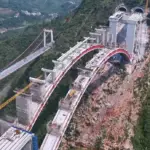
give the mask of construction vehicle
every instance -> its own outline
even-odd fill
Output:
[[[21,134],[20,130],[16,129],[18,130],[15,130],[15,134],[17,135]]]
[[[75,95],[76,91],[76,90],[71,89],[69,93],[68,92],[68,97],[69,99],[73,97]]]
[[[64,109],[70,110],[71,109],[72,101],[73,103],[72,99],[75,95],[76,94],[76,90],[72,89],[71,89],[68,94],[66,98],[65,99],[61,99],[59,103],[59,108]]]

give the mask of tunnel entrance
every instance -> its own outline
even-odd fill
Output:
[[[144,11],[142,8],[138,7],[137,7],[133,9],[133,12],[136,13],[142,13],[143,15]]]
[[[113,64],[125,64],[129,63],[129,59],[123,54],[115,54],[115,55],[109,58],[108,62],[109,62]]]
[[[118,11],[127,12],[128,11],[127,7],[123,4],[120,4],[120,5],[116,7],[115,11],[117,12]]]
[[[127,9],[125,7],[121,7],[117,10],[120,11],[127,12]]]

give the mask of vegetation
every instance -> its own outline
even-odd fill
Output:
[[[116,4],[110,0],[107,4],[106,1],[99,2],[99,0],[89,1],[91,0],[84,0],[79,8],[78,8],[72,16],[68,16],[70,21],[64,24],[65,19],[58,18],[50,23],[46,23],[44,22],[40,25],[29,26],[21,35],[19,35],[12,39],[11,37],[7,40],[1,41],[0,46],[1,57],[0,62],[1,67],[3,67],[16,57],[20,53],[30,44],[43,28],[50,28],[54,29],[55,40],[56,42],[56,46],[52,53],[48,53],[47,55],[42,56],[29,66],[29,68],[25,71],[23,76],[19,79],[14,80],[13,87],[21,87],[27,83],[30,76],[37,76],[41,74],[40,70],[43,66],[47,68],[52,68],[53,66],[51,60],[56,58],[61,55],[59,52],[63,53],[71,47],[74,46],[77,41],[82,40],[84,36],[87,36],[89,31],[94,29],[97,26],[101,24],[106,24],[108,17],[112,12],[115,8]],[[42,113],[33,129],[33,132],[36,132],[39,138],[40,143],[45,133],[45,125],[50,117],[51,119],[52,114],[56,112],[57,106],[58,101],[60,97],[64,96],[68,89],[70,83],[72,82],[73,78],[70,72],[55,91],[52,97],[47,105],[45,109]],[[14,110],[14,106],[13,104],[3,110],[11,115]],[[105,12],[105,9],[107,9],[110,11]],[[60,90],[63,86],[64,91]],[[78,63],[80,64],[83,62],[81,61]],[[9,96],[12,95],[11,91]],[[13,51],[13,56],[12,54]]]
[[[145,75],[143,79],[139,79],[137,82],[138,88],[138,90],[136,90],[135,94],[137,98],[140,98],[142,104],[142,108],[140,114],[138,115],[140,115],[137,126],[135,128],[135,135],[132,139],[133,145],[135,150],[146,150],[150,149],[150,144],[149,146],[150,140],[150,108],[150,96],[149,89],[150,91],[149,80],[150,82],[149,69],[150,65],[149,63],[145,71]]]
[[[52,68],[53,66],[51,60],[56,58],[66,51],[71,47],[75,45],[76,42],[83,39],[83,37],[88,35],[88,32],[92,30],[100,25],[104,25],[108,24],[108,16],[113,12],[115,7],[119,4],[120,0],[113,0],[115,1],[109,0],[83,0],[79,8],[72,14],[66,17],[69,18],[69,22],[66,22],[64,18],[58,18],[49,23],[44,22],[39,25],[35,25],[27,27],[24,31],[16,35],[16,38],[14,35],[6,40],[2,40],[0,43],[0,68],[2,68],[11,61],[28,47],[28,46],[35,38],[40,32],[44,28],[52,28],[54,31],[55,39],[56,43],[55,47],[52,52],[49,52],[35,60],[34,62],[29,65],[13,75],[13,79],[12,90],[16,87],[22,87],[27,84],[30,76],[38,77],[41,73],[40,69],[43,67],[48,68]],[[46,132],[45,125],[53,116],[54,113],[56,112],[59,99],[65,95],[69,87],[69,85],[75,77],[76,73],[73,77],[73,70],[71,70],[59,85],[51,97],[46,107],[38,119],[33,129],[33,130],[38,136],[40,144]],[[10,114],[14,113],[14,103],[5,109],[1,113],[5,112]],[[131,5],[136,5],[136,1],[138,4],[138,0],[125,0],[124,3]],[[1,83],[1,88],[12,78],[10,77],[2,82]],[[84,57],[84,61],[89,59],[91,56]],[[17,9],[20,7],[20,3],[26,1],[19,1]],[[79,65],[83,65],[83,60],[78,62]],[[14,93],[11,90],[8,96],[10,96]],[[98,141],[99,144],[96,144],[96,150],[98,145],[102,145]],[[24,74],[21,76],[22,72]],[[5,6],[5,3],[2,4]],[[23,6],[26,7],[26,5]]]
[[[62,16],[65,15],[73,10],[80,4],[81,0],[74,0],[70,2],[71,1],[65,0],[60,0],[62,1],[56,0],[38,0],[34,1],[28,0],[5,0],[0,0],[0,5],[1,3],[0,10],[0,28],[4,27],[5,28],[15,27],[22,26],[26,26],[32,23],[38,23],[42,21],[43,20],[51,20],[53,17],[49,14],[52,14],[57,13],[57,14]],[[26,11],[26,10],[31,13],[34,12],[39,12],[42,14],[39,16],[35,16],[29,15],[29,16],[23,13],[22,10]],[[18,17],[14,17],[16,13],[20,13]]]
[[[46,13],[52,13],[57,12],[62,13],[64,11],[64,7],[66,8],[66,9],[70,7],[71,3],[69,3],[67,4],[68,0],[60,0],[62,1],[56,0],[43,0],[45,1],[41,0],[0,0],[1,7],[7,8],[11,8],[11,9],[19,11],[22,10],[27,10],[32,12],[33,11],[38,11]],[[78,4],[82,1],[78,0],[73,0],[73,2],[76,2]],[[64,6],[65,4],[68,6]]]

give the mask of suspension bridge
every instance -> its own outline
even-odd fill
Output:
[[[53,37],[53,32],[52,30],[48,30],[44,29],[43,32],[40,33],[31,45],[20,55],[13,61],[8,64],[8,67],[4,68],[3,71],[0,72],[0,80],[4,79],[5,78],[16,71],[32,61],[38,57],[43,54],[47,51],[52,48],[54,42]],[[25,57],[19,61],[17,61],[34,43],[36,43],[36,42],[41,34],[42,33],[44,34],[44,39],[39,43],[38,44],[35,49],[32,50],[34,51],[31,51],[30,55],[29,55]],[[50,34],[51,39],[52,40],[47,43],[47,38],[48,34]],[[42,43],[43,43],[44,47],[39,48]]]
[[[1,104],[0,109],[6,106],[16,97],[16,103],[17,119],[10,123],[0,119],[0,150],[58,150],[61,140],[78,105],[81,99],[87,88],[93,80],[103,65],[107,62],[120,62],[118,58],[121,58],[121,62],[126,63],[131,66],[138,61],[144,59],[145,49],[146,45],[148,41],[148,35],[146,21],[146,15],[143,9],[139,7],[134,8],[130,11],[123,5],[119,5],[116,9],[114,14],[109,17],[109,27],[102,27],[95,29],[95,31],[89,33],[89,37],[84,37],[84,40],[79,42],[60,57],[56,60],[53,60],[54,66],[52,70],[43,68],[41,69],[44,75],[38,78],[30,77],[30,84],[21,91],[16,91],[17,94],[12,98],[7,101],[3,104]],[[59,102],[59,108],[53,120],[48,122],[46,127],[47,129],[47,133],[40,148],[38,148],[37,138],[31,131],[31,130],[40,114],[44,108],[47,102],[51,95],[62,79],[66,74],[73,66],[77,61],[92,51],[96,51],[97,52],[90,61],[87,62],[84,68],[78,68],[79,71],[78,76],[72,84],[72,85],[65,97]],[[46,51],[51,48],[54,43],[52,30],[44,30],[44,46],[28,56],[24,59],[14,64],[1,72],[0,75],[1,80],[12,73],[33,60],[37,57],[41,55]],[[47,31],[51,33],[51,39],[50,43],[46,44],[46,33]],[[28,90],[26,93],[26,88]]]

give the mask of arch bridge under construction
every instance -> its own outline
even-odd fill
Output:
[[[146,19],[146,15],[142,8],[138,7],[134,8],[130,11],[123,5],[119,5],[116,9],[114,14],[109,17],[109,27],[100,27],[89,33],[89,37],[84,37],[84,40],[79,42],[56,60],[53,60],[54,66],[52,70],[43,68],[41,69],[44,75],[43,77],[37,78],[30,77],[30,84],[24,89],[20,91],[16,91],[16,104],[17,118],[11,123],[1,119],[0,122],[0,150],[58,150],[61,140],[78,105],[87,88],[93,80],[103,65],[109,62],[113,65],[117,63],[124,63],[128,68],[129,73],[131,73],[133,64],[144,59],[145,49],[148,39]],[[47,133],[40,148],[38,148],[37,138],[34,134],[30,132],[36,121],[46,104],[51,95],[62,79],[77,61],[92,51],[96,51],[97,52],[92,59],[87,62],[84,68],[78,68],[79,72],[78,76],[72,84],[72,85],[65,97],[59,102],[59,108],[53,120],[47,123]],[[25,65],[52,48],[54,44],[53,35],[53,31],[44,29],[44,38],[41,43],[45,45],[37,49],[24,58],[10,65],[0,72],[0,80],[1,80]],[[13,98],[0,105],[0,109],[1,109],[10,103],[15,98]],[[48,33],[50,36],[50,41],[48,44],[46,38]],[[28,88],[28,92],[24,91]]]

